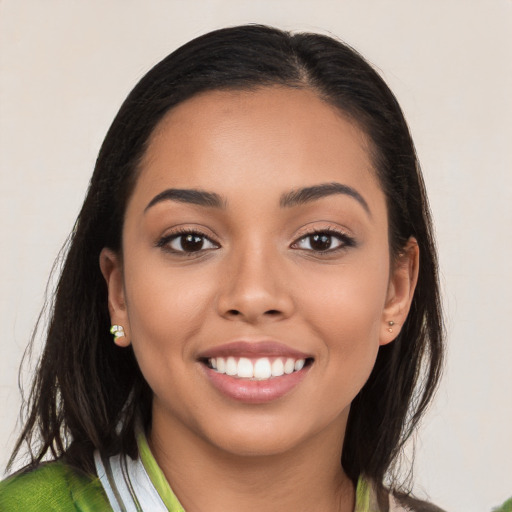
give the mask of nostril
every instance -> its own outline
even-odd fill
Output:
[[[270,310],[269,310],[265,312],[265,314],[273,316],[279,315],[281,313],[277,310],[274,309]]]
[[[227,314],[232,316],[236,316],[241,314],[240,313],[238,310],[232,309],[228,311],[227,310]]]

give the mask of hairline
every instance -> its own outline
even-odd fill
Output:
[[[380,189],[384,193],[386,204],[386,211],[388,223],[388,239],[390,262],[394,260],[396,255],[393,246],[391,238],[393,234],[390,228],[390,213],[388,205],[388,195],[385,189],[383,181],[380,176],[378,161],[381,153],[371,135],[368,123],[363,119],[367,115],[358,108],[345,108],[336,102],[335,98],[331,97],[309,79],[306,73],[302,71],[300,80],[294,81],[264,80],[250,84],[241,85],[237,84],[229,84],[200,90],[177,102],[167,109],[153,127],[142,145],[142,150],[132,171],[127,181],[128,183],[122,216],[119,252],[122,256],[122,235],[127,208],[145,166],[148,162],[147,156],[151,145],[161,132],[171,116],[178,107],[192,100],[215,93],[254,93],[267,89],[291,89],[311,91],[314,95],[326,105],[343,121],[347,122],[356,127],[362,136],[359,142],[361,149],[367,154],[370,165],[368,170]]]

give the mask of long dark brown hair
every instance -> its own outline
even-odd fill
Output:
[[[125,206],[137,180],[139,165],[153,131],[166,113],[181,102],[201,92],[223,89],[245,90],[272,85],[310,89],[354,121],[370,138],[375,171],[388,201],[390,255],[395,258],[410,236],[417,238],[420,254],[419,279],[408,318],[395,342],[380,348],[374,369],[367,382],[352,403],[341,461],[345,471],[355,481],[362,473],[380,483],[429,404],[440,375],[443,350],[443,333],[438,284],[437,262],[427,198],[411,135],[396,99],[379,75],[354,49],[328,36],[305,33],[293,34],[265,26],[251,25],[217,30],[193,40],[163,59],[142,78],[122,105],[107,134],[100,151],[84,204],[72,233],[52,305],[44,348],[27,404],[27,419],[10,461],[11,465],[25,442],[30,448],[32,468],[46,457],[61,458],[85,471],[94,472],[92,454],[95,448],[106,454],[123,452],[135,457],[137,450],[133,427],[140,417],[146,427],[150,426],[152,394],[140,371],[131,348],[121,350],[111,340],[106,286],[97,261],[104,246],[121,252],[121,238]]]

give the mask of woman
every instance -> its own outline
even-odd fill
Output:
[[[0,486],[0,505],[9,510],[53,509],[58,510],[297,510],[347,511],[436,510],[406,495],[389,476],[394,463],[432,397],[439,376],[442,359],[442,328],[435,252],[427,201],[411,137],[397,101],[379,76],[354,50],[328,37],[311,34],[288,34],[266,26],[244,26],[216,31],[191,41],[156,65],[129,94],[106,136],[61,274],[44,351],[32,390],[30,413],[11,461],[25,442],[34,450],[30,466]],[[55,462],[41,464],[47,454]]]

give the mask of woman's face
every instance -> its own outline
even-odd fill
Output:
[[[386,201],[372,168],[366,137],[359,128],[309,90],[275,87],[246,92],[210,92],[192,98],[173,109],[157,127],[141,165],[141,173],[127,207],[123,233],[123,258],[104,249],[100,263],[107,279],[112,321],[125,327],[126,337],[120,343],[131,342],[141,369],[153,392],[153,429],[186,439],[199,439],[222,450],[238,454],[271,454],[293,449],[325,433],[342,439],[350,405],[372,370],[379,346],[394,340],[407,313],[413,286],[410,263],[396,267],[390,263]],[[391,333],[388,321],[396,322]]]

